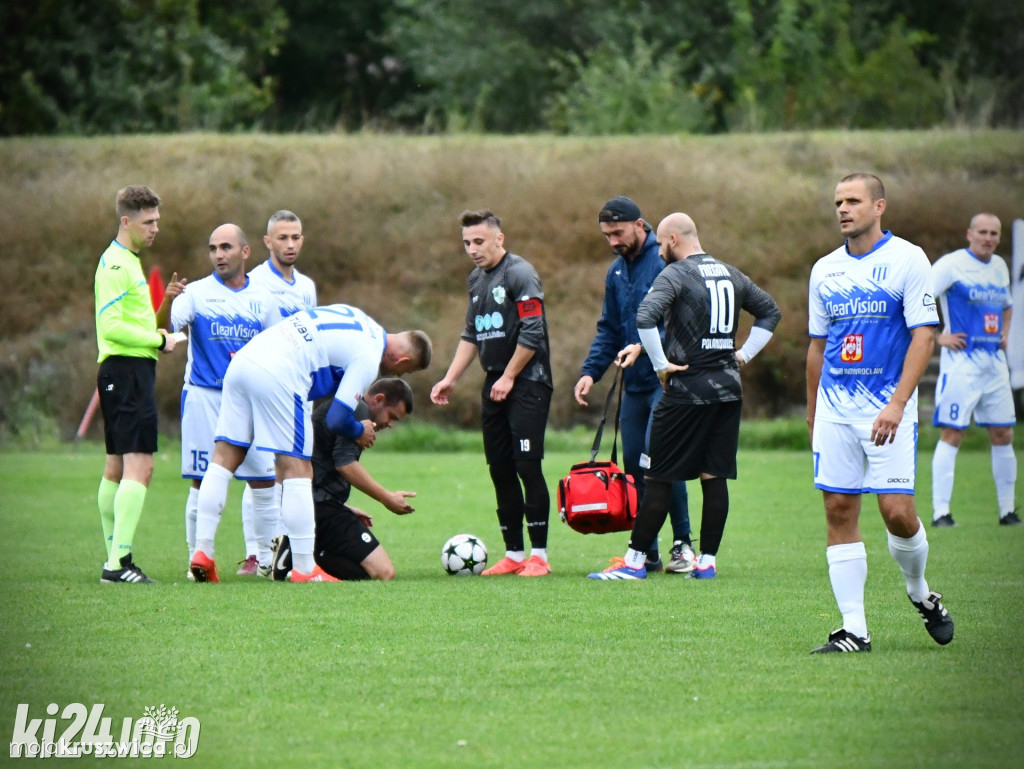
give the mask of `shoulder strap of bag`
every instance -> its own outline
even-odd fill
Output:
[[[595,462],[600,449],[605,424],[607,420],[609,407],[618,389],[618,396],[615,409],[615,429],[611,457],[611,462],[617,465],[617,439],[619,428],[619,419],[621,403],[622,389],[619,385],[623,375],[623,369],[616,367],[616,374],[606,397],[606,401],[601,421],[598,427],[591,451],[591,463]]]

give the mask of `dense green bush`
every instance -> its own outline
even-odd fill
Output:
[[[1024,125],[1024,103],[1016,97],[1024,86],[1024,4],[984,0],[947,0],[939,10],[924,0],[871,0],[692,0],[667,4],[642,0],[272,0],[185,0],[94,2],[43,0],[0,4],[0,23],[7,33],[0,55],[0,135],[119,133],[206,130],[394,130],[425,132],[570,132],[576,134],[925,127],[941,125],[1016,126]]]

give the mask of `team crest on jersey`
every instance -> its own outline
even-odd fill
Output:
[[[884,265],[879,265],[872,268],[872,279],[875,283],[885,281],[888,271],[888,264]]]
[[[844,362],[859,362],[863,360],[863,334],[849,334],[844,337],[841,348],[841,360]]]
[[[506,297],[506,292],[503,286],[496,286],[492,291],[492,295],[494,299],[498,304],[502,304]]]
[[[999,332],[999,316],[994,313],[984,313],[984,332],[987,334],[994,334]]]

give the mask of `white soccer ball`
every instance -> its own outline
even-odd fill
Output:
[[[486,567],[488,554],[485,544],[476,536],[469,534],[458,534],[449,539],[442,548],[441,561],[444,568],[449,575],[479,575]]]

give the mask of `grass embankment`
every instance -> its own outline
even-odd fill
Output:
[[[435,341],[436,361],[430,371],[411,376],[422,420],[461,427],[477,424],[479,371],[473,367],[446,410],[430,406],[425,395],[445,370],[465,314],[464,284],[471,265],[461,248],[457,217],[464,208],[490,206],[504,218],[508,247],[533,261],[545,284],[556,388],[550,423],[559,429],[597,420],[597,407],[581,412],[570,393],[594,333],[610,254],[595,221],[600,204],[615,194],[629,194],[653,223],[675,209],[694,215],[706,250],[741,267],[776,297],[785,313],[776,337],[745,374],[748,416],[783,415],[802,410],[806,341],[806,281],[813,261],[839,243],[830,196],[837,180],[854,169],[877,172],[888,186],[887,228],[923,246],[931,258],[961,246],[969,216],[984,209],[1003,217],[1005,254],[1009,251],[1009,226],[1024,195],[1024,133],[1005,131],[928,131],[586,139],[543,137],[458,137],[199,135],[0,141],[0,222],[7,233],[28,233],[6,240],[4,259],[16,281],[0,306],[0,443],[22,436],[72,435],[91,395],[96,375],[92,285],[97,258],[117,230],[112,206],[116,189],[131,181],[149,184],[163,197],[161,233],[143,261],[194,279],[210,273],[205,244],[211,231],[226,220],[245,228],[253,244],[253,265],[266,257],[260,240],[269,214],[285,206],[303,217],[307,239],[299,266],[317,281],[321,302],[347,301],[363,307],[389,329],[424,328]],[[161,359],[159,389],[164,432],[175,435],[184,354]]]

